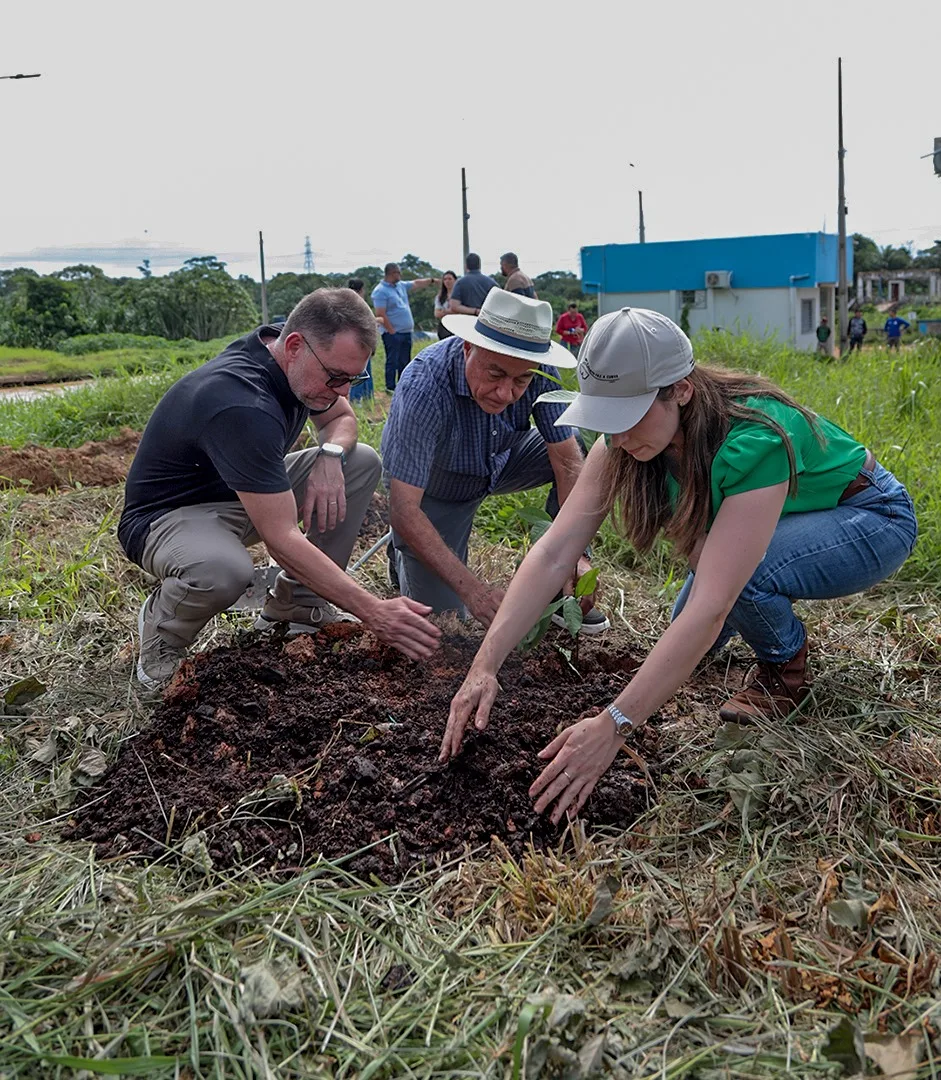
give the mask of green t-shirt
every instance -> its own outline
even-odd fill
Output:
[[[816,330],[817,339],[822,343],[826,342],[829,338],[831,334],[831,328],[829,325],[819,324]]]
[[[828,509],[835,507],[845,488],[858,474],[866,459],[866,449],[838,426],[818,415],[817,422],[823,441],[822,445],[808,422],[797,409],[769,397],[750,397],[743,402],[746,406],[760,410],[777,423],[789,436],[795,457],[797,477],[797,492],[785,499],[782,514]],[[735,419],[714,459],[711,470],[712,518],[717,514],[723,500],[729,496],[778,484],[789,479],[788,457],[782,439],[774,430],[757,421]],[[680,486],[672,476],[667,476],[668,489],[675,504]]]

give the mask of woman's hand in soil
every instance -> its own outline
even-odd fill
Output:
[[[616,732],[611,716],[606,711],[595,716],[586,718],[567,728],[537,755],[541,760],[552,759],[530,788],[529,793],[535,800],[536,813],[543,813],[552,802],[557,801],[550,820],[556,825],[566,811],[572,817],[581,809],[597,782],[610,766],[624,741]]]
[[[335,528],[338,523],[345,521],[346,511],[345,482],[340,458],[318,454],[308,478],[302,512],[302,518],[305,531],[308,532],[315,517],[318,532],[322,533]]]
[[[492,587],[481,581],[463,598],[469,611],[485,628],[489,628],[501,604],[505,594],[502,589]]]
[[[437,649],[442,631],[427,619],[433,608],[406,597],[396,597],[391,599],[379,601],[375,613],[363,621],[380,641],[396,648],[411,659],[416,660],[427,658]]]
[[[487,727],[491,709],[500,688],[496,675],[488,672],[476,671],[472,668],[452,701],[447,724],[440,751],[439,760],[446,761],[459,752],[465,730],[472,713],[475,713],[475,728],[482,731]]]

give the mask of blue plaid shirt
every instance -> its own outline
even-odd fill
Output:
[[[566,407],[562,404],[535,404],[539,395],[558,386],[547,379],[535,375],[523,396],[498,415],[489,415],[474,402],[466,380],[463,341],[456,336],[427,347],[410,362],[399,380],[382,436],[381,451],[386,482],[393,478],[424,490],[429,496],[444,500],[462,502],[480,499],[492,491],[510,456],[511,449],[526,437],[532,418],[547,443],[558,443],[577,434],[574,428],[554,425]],[[545,371],[558,378],[558,370],[547,365]]]

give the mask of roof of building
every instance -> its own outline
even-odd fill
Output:
[[[813,287],[821,283],[837,283],[838,237],[832,234],[817,232],[632,244],[614,244],[582,247],[581,254],[583,288],[586,292],[635,293],[675,290],[699,290],[705,288],[705,274],[709,271],[731,271],[733,289],[790,287]],[[852,279],[852,249],[848,244],[847,276]]]

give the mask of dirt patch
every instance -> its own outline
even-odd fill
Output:
[[[383,491],[376,491],[372,497],[359,532],[359,540],[362,546],[367,547],[371,546],[387,533],[390,527],[389,506],[388,495]]]
[[[61,448],[30,445],[17,449],[0,446],[0,487],[13,487],[27,484],[32,491],[40,492],[75,486],[109,486],[123,482],[140,440],[140,434],[129,428],[123,428],[120,434],[108,440],[88,442],[77,448]]]
[[[330,859],[360,851],[350,864],[353,871],[395,881],[413,866],[434,864],[498,836],[518,855],[531,837],[538,848],[558,841],[562,830],[535,814],[527,790],[541,768],[535,756],[561,725],[612,700],[637,662],[626,652],[585,646],[578,676],[549,645],[533,657],[511,656],[500,676],[503,690],[486,733],[471,733],[457,761],[442,767],[436,759],[451,699],[462,680],[477,642],[450,636],[431,663],[417,666],[355,626],[339,624],[289,643],[256,642],[200,654],[184,664],[146,730],[129,742],[67,831],[67,838],[97,841],[101,857],[131,851],[151,858],[198,832],[198,850],[207,851],[216,867],[250,863],[258,869],[295,870],[321,853]],[[628,826],[647,805],[642,774],[622,755],[598,785],[583,814],[587,825]],[[658,756],[658,732],[649,726],[640,734],[639,747],[654,772]]]

